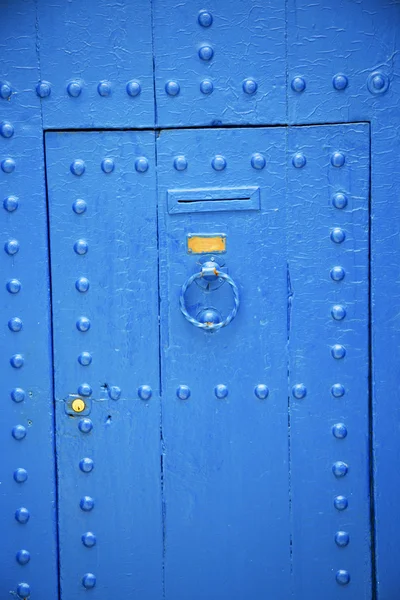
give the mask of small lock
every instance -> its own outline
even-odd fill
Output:
[[[71,406],[72,410],[77,413],[80,413],[84,411],[86,407],[86,405],[83,399],[79,398],[77,398],[73,400]]]

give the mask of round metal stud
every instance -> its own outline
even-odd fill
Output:
[[[16,210],[18,207],[19,201],[17,197],[15,196],[9,196],[4,199],[3,204],[4,209],[8,212],[12,212]]]
[[[345,357],[346,353],[346,350],[344,346],[339,344],[335,344],[332,348],[331,350],[331,354],[333,358],[337,359],[341,359]]]
[[[344,241],[346,236],[344,231],[340,228],[334,228],[331,232],[330,237],[333,242],[339,244],[343,242]]]
[[[14,134],[14,126],[8,121],[4,121],[0,123],[0,135],[5,138],[11,138]]]
[[[27,471],[23,468],[19,468],[15,470],[13,475],[15,482],[19,483],[23,483],[27,480],[28,476],[28,475]]]
[[[92,361],[92,357],[90,353],[85,351],[78,356],[78,361],[82,366],[86,366],[90,365]]]
[[[206,28],[211,26],[213,22],[213,18],[211,13],[209,11],[203,10],[199,12],[198,18],[198,22],[201,26]]]
[[[5,158],[1,163],[1,168],[3,171],[4,172],[8,174],[13,172],[15,170],[16,164],[13,158]]]
[[[344,319],[346,315],[346,310],[343,306],[339,305],[335,305],[332,307],[331,314],[334,320],[340,321]]]
[[[143,173],[147,171],[149,167],[149,165],[148,160],[144,157],[140,157],[136,159],[135,164],[135,168],[137,172]]]
[[[7,289],[10,293],[15,294],[19,292],[21,288],[21,283],[19,280],[15,279],[12,279],[8,281],[6,285]]]
[[[21,319],[17,317],[14,317],[8,321],[8,326],[10,330],[14,332],[18,332],[21,331],[22,327],[23,324]]]
[[[23,582],[23,583],[18,584],[17,589],[17,594],[19,598],[25,599],[29,597],[31,593],[31,591],[30,587],[28,583]]]
[[[214,88],[212,81],[208,79],[204,79],[200,84],[200,90],[204,95],[208,95],[212,93]]]
[[[139,387],[138,391],[138,395],[140,399],[144,400],[148,400],[151,398],[152,394],[152,390],[150,386],[146,385],[143,385]]]
[[[79,466],[80,470],[85,473],[88,473],[92,471],[94,467],[94,463],[92,459],[88,458],[84,458],[80,461]]]
[[[20,507],[15,513],[15,518],[18,522],[22,524],[26,524],[29,520],[30,516],[30,514],[27,508],[24,507]]]
[[[139,82],[135,80],[133,80],[128,82],[126,86],[126,90],[129,96],[134,97],[138,96],[141,92],[141,86]]]
[[[87,589],[91,589],[95,587],[96,583],[96,578],[94,574],[90,573],[87,573],[83,576],[82,581],[82,585]]]
[[[301,383],[302,384],[297,384],[292,387],[292,394],[294,398],[298,399],[302,399],[306,396],[307,392],[306,386],[305,385]]]
[[[265,399],[267,398],[269,394],[269,390],[267,386],[264,384],[259,384],[255,387],[254,392],[258,399]]]
[[[74,250],[77,254],[82,255],[86,254],[88,250],[88,244],[85,240],[81,239],[79,240],[77,240],[74,245]]]
[[[243,90],[246,94],[251,95],[255,94],[258,88],[258,83],[254,80],[249,78],[249,79],[244,80],[242,86]]]
[[[187,160],[184,155],[178,155],[180,156],[176,156],[174,160],[174,168],[178,171],[185,171],[188,165]]]
[[[23,549],[17,552],[16,557],[17,562],[21,565],[26,565],[30,560],[30,554],[27,550]]]
[[[82,91],[82,86],[80,82],[78,81],[71,81],[67,86],[67,92],[71,97],[75,98],[79,97]]]
[[[303,168],[306,164],[306,158],[304,154],[300,152],[298,152],[293,155],[292,159],[292,163],[295,168]]]
[[[339,547],[343,547],[347,546],[350,540],[349,538],[349,534],[347,532],[343,531],[338,531],[335,535],[335,542]]]
[[[334,152],[331,157],[331,162],[332,166],[337,167],[342,167],[345,163],[345,156],[343,153],[339,152]]]
[[[345,271],[341,266],[336,266],[331,269],[330,274],[332,280],[335,281],[341,281],[344,279],[345,275]]]
[[[348,506],[348,501],[346,497],[341,495],[334,497],[334,506],[337,510],[341,511],[345,510]]]
[[[339,439],[343,439],[346,438],[347,434],[347,430],[346,426],[342,423],[336,423],[332,428],[332,432],[335,438]]]
[[[17,440],[19,441],[25,438],[27,434],[27,432],[26,428],[22,425],[17,425],[13,427],[12,432],[12,437]]]
[[[17,369],[21,368],[24,364],[24,359],[23,355],[22,355],[18,353],[18,354],[13,355],[10,359],[10,363],[13,368],[17,368]]]
[[[81,199],[79,199],[75,201],[72,206],[74,212],[79,215],[84,213],[87,209],[87,205],[85,201]]]
[[[83,496],[80,501],[80,507],[83,511],[87,512],[91,511],[94,507],[94,500],[92,497],[88,496]]]
[[[79,395],[87,397],[91,395],[92,394],[92,390],[91,386],[87,383],[82,383],[78,388],[78,393]]]
[[[333,77],[332,82],[334,88],[339,91],[344,90],[348,85],[348,80],[347,76],[341,73],[338,73]]]
[[[383,94],[388,90],[390,82],[387,75],[380,71],[375,71],[368,76],[367,83],[368,90],[374,95]]]
[[[18,403],[23,401],[25,398],[25,391],[21,388],[14,388],[11,392],[11,397],[13,401]]]
[[[222,155],[216,155],[212,160],[212,168],[217,171],[221,171],[225,169],[227,165],[226,160]]]
[[[251,158],[251,165],[254,169],[261,170],[265,167],[266,163],[266,160],[264,156],[260,153],[254,153]]]
[[[6,243],[4,247],[6,253],[11,256],[16,254],[19,250],[19,243],[16,239],[12,239],[7,242]]]
[[[74,162],[70,165],[70,169],[71,173],[77,176],[81,176],[85,171],[85,164],[83,160],[81,159],[77,159],[73,161]]]
[[[103,97],[108,97],[111,95],[112,89],[111,83],[105,80],[100,82],[99,83],[97,87],[98,94]]]
[[[89,280],[85,277],[81,277],[75,282],[75,286],[78,292],[84,293],[87,292],[90,286]]]
[[[336,574],[336,579],[337,583],[341,585],[345,585],[349,584],[350,580],[350,575],[348,571],[346,570],[338,570]]]
[[[334,384],[331,389],[331,393],[335,398],[343,397],[345,393],[345,389],[343,385],[338,383],[336,384]]]
[[[346,207],[348,203],[348,200],[345,194],[344,194],[340,192],[334,195],[332,199],[332,203],[335,208],[342,209]]]
[[[89,548],[93,547],[96,543],[96,537],[94,533],[90,532],[87,532],[83,534],[81,538],[84,545]]]
[[[348,470],[348,465],[342,461],[337,461],[333,464],[332,469],[332,471],[335,476],[335,477],[339,478],[343,477],[347,474]]]
[[[104,173],[108,174],[114,171],[115,165],[114,160],[111,158],[106,158],[102,161],[101,166],[101,167]]]
[[[11,97],[12,91],[11,85],[7,82],[0,82],[0,97],[3,99],[7,100]]]
[[[306,88],[306,82],[304,78],[303,77],[297,76],[298,77],[294,77],[291,83],[291,87],[293,91],[300,93],[303,92]]]
[[[37,83],[36,90],[37,95],[41,98],[45,98],[51,95],[51,84],[48,82],[43,80]]]
[[[166,83],[165,88],[166,93],[170,96],[176,96],[179,94],[180,90],[180,86],[178,82],[174,81],[171,80]]]
[[[190,397],[191,393],[191,392],[188,386],[186,385],[180,385],[177,389],[176,394],[178,398],[182,400],[186,400]]]
[[[110,398],[110,399],[115,400],[115,401],[120,399],[121,395],[121,391],[120,387],[116,386],[110,386],[108,390],[108,394]]]
[[[87,332],[90,328],[91,324],[90,320],[86,317],[81,317],[77,320],[76,325],[77,329],[82,332]]]
[[[198,54],[200,59],[204,61],[209,61],[213,58],[214,52],[212,47],[207,45],[204,45],[199,48]]]
[[[228,395],[228,389],[226,385],[222,384],[218,384],[214,389],[215,396],[219,399],[223,399],[227,397]]]

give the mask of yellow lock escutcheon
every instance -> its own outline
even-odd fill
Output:
[[[75,398],[77,399],[74,399],[71,405],[72,408],[74,412],[79,413],[80,413],[85,410],[85,408],[86,406],[84,401],[80,398]]]

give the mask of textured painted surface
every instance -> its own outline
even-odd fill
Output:
[[[160,419],[158,346],[157,248],[154,133],[47,133],[46,141],[50,218],[54,331],[55,398],[57,412],[61,586],[63,598],[75,598],[94,582],[84,574],[94,574],[97,597],[106,599],[114,592],[128,597],[134,592],[142,597],[157,600],[162,596],[161,582],[162,534],[160,486]],[[65,404],[69,394],[79,394],[90,406],[85,415],[67,416]],[[94,507],[88,510],[86,496],[93,499]],[[85,536],[90,533],[89,545]]]

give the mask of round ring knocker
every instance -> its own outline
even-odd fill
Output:
[[[209,331],[216,331],[228,325],[235,317],[239,308],[240,302],[238,287],[229,275],[217,270],[217,263],[205,263],[201,271],[192,275],[188,279],[182,286],[180,296],[180,310],[189,323],[196,327]],[[217,277],[226,281],[231,286],[234,300],[234,306],[229,314],[225,319],[218,323],[213,323],[207,322],[203,323],[192,317],[187,311],[185,303],[185,295],[187,290],[194,281],[203,277]]]

